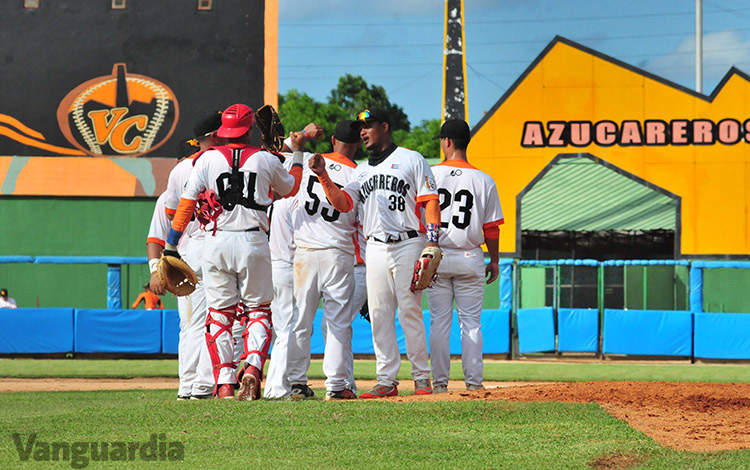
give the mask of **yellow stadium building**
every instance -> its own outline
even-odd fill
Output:
[[[473,129],[469,153],[470,161],[496,179],[506,220],[501,230],[500,251],[509,256],[527,258],[747,258],[750,253],[750,233],[748,229],[750,193],[746,187],[750,172],[750,78],[733,67],[709,97],[557,36]]]

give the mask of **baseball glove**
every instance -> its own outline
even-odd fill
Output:
[[[278,114],[272,105],[264,105],[257,110],[255,116],[257,125],[261,133],[262,146],[266,149],[272,152],[279,152],[283,145],[283,139],[285,134],[285,130]]]
[[[419,260],[416,261],[415,265],[414,274],[410,288],[412,292],[428,288],[436,276],[437,270],[442,259],[443,255],[442,251],[436,246],[426,246],[423,250]]]
[[[179,258],[172,256],[162,256],[159,261],[157,268],[158,275],[166,290],[177,296],[186,296],[192,293],[195,289],[198,282],[197,277],[195,273],[188,264]]]

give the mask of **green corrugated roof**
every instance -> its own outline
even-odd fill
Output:
[[[579,231],[620,230],[674,230],[676,226],[676,200],[588,158],[562,158],[521,198],[521,230],[553,231],[560,230]]]

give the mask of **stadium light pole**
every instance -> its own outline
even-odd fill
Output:
[[[702,32],[702,0],[696,0],[696,6],[695,23],[696,27],[695,40],[696,68],[695,72],[696,84],[696,91],[702,94],[702,65],[703,57]]]

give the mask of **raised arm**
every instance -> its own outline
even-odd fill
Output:
[[[320,182],[328,199],[335,209],[341,212],[349,212],[353,207],[353,202],[350,196],[344,191],[339,188],[330,178],[325,168],[325,160],[323,156],[319,154],[315,154],[309,161],[310,169],[317,175]],[[439,205],[438,207],[438,220],[439,218]]]

